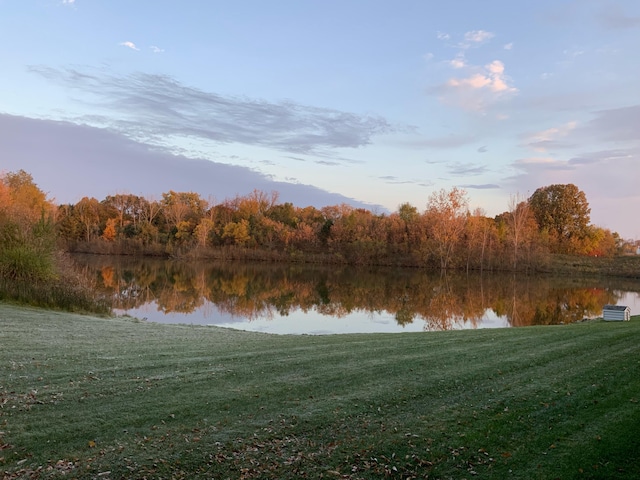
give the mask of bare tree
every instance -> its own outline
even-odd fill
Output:
[[[522,245],[527,245],[531,240],[532,227],[535,221],[529,203],[522,197],[518,194],[510,196],[509,207],[509,211],[507,217],[507,221],[511,238],[511,242],[513,247],[513,259],[512,266],[513,270],[517,270],[518,266],[518,262],[521,255],[520,249]]]
[[[455,187],[448,191],[443,189],[432,194],[429,198],[425,214],[428,218],[431,226],[431,235],[433,242],[435,252],[439,259],[441,269],[446,270],[452,259],[455,248],[459,243],[467,221],[468,209],[468,201],[465,191]]]

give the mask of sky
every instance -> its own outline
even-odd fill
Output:
[[[75,203],[83,197],[130,193],[158,198],[167,191],[194,191],[215,202],[254,191],[279,192],[279,201],[319,207],[347,203],[381,213],[392,212],[407,202],[423,211],[432,193],[457,187],[466,191],[471,209],[481,208],[491,217],[507,210],[514,199],[523,201],[543,186],[572,183],[584,191],[591,208],[591,223],[619,233],[624,239],[640,239],[640,61],[640,2],[633,0],[251,0],[0,0],[0,173],[25,169],[57,203]]]

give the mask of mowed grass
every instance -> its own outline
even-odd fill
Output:
[[[640,478],[640,317],[625,322],[594,321],[570,325],[453,332],[314,336],[277,336],[215,328],[145,323],[126,318],[97,318],[0,304],[0,470],[6,478],[211,478],[215,479],[374,478],[511,478],[534,479],[565,478]]]

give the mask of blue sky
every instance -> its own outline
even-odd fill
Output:
[[[640,238],[637,211],[640,207],[640,61],[640,2],[629,0],[513,0],[385,1],[373,0],[243,1],[0,0],[0,171],[28,170],[42,188],[59,202],[75,202],[85,195],[100,198],[120,191],[157,197],[168,189],[194,191],[218,201],[256,189],[280,192],[281,201],[320,206],[345,202],[390,212],[406,201],[423,210],[432,191],[457,187],[466,189],[472,208],[481,207],[491,216],[507,210],[511,197],[528,198],[537,188],[557,183],[574,183],[587,194],[593,223],[619,232],[626,239]]]

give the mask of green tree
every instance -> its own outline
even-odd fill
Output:
[[[413,250],[418,250],[421,244],[425,241],[426,237],[424,226],[424,220],[421,216],[416,207],[407,202],[400,205],[396,214],[403,226],[403,233],[401,238],[397,238],[397,230],[394,235],[396,243],[393,247],[405,253],[409,253]],[[393,230],[398,229],[392,217],[389,227]]]
[[[540,230],[546,230],[549,234],[555,251],[562,253],[575,253],[579,243],[587,236],[590,219],[590,210],[585,193],[572,184],[555,184],[537,189],[528,201]]]

